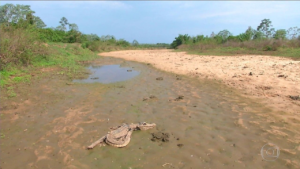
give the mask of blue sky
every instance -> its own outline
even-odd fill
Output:
[[[171,43],[178,34],[200,35],[198,34],[209,35],[213,32],[217,33],[222,30],[226,29],[235,35],[244,32],[250,26],[256,29],[262,19],[270,19],[275,29],[287,29],[295,26],[300,27],[300,2],[294,1],[265,1],[261,2],[257,1],[18,1],[1,1],[0,6],[8,3],[30,5],[32,10],[45,22],[48,27],[57,27],[62,16],[66,17],[70,23],[76,23],[80,31],[87,34],[94,33],[100,36],[105,35],[113,35],[118,39],[122,38],[130,42],[135,39],[140,43]]]

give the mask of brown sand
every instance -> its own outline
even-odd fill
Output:
[[[281,57],[252,55],[236,56],[203,56],[186,54],[185,52],[173,52],[173,50],[127,50],[125,51],[120,51],[101,53],[98,55],[115,57],[140,62],[149,63],[155,67],[160,69],[178,74],[182,74],[202,79],[204,78],[220,80],[225,84],[231,87],[239,89],[244,95],[257,99],[275,110],[287,112],[300,115],[300,100],[292,100],[289,96],[300,96],[300,61],[294,61],[290,59]]]
[[[73,83],[68,75],[63,75],[59,72],[66,70],[61,68],[49,68],[34,72],[30,83],[18,83],[13,86],[18,97],[9,98],[2,94],[0,96],[0,119],[1,123],[0,134],[0,155],[1,159],[0,168],[70,168],[75,169],[98,168],[141,168],[145,169],[162,168],[220,168],[224,169],[241,168],[270,169],[300,169],[300,116],[287,112],[272,111],[253,100],[237,95],[238,91],[230,89],[220,83],[216,83],[211,80],[201,80],[180,75],[181,80],[177,80],[174,74],[160,71],[144,64],[107,57],[91,62],[93,66],[112,65],[121,65],[128,68],[134,67],[141,74],[130,80],[109,84],[89,83]],[[157,124],[156,128],[141,132],[135,131],[129,145],[121,149],[109,146],[103,147],[97,147],[89,151],[84,148],[107,133],[109,128],[123,123],[140,122],[140,121],[153,122]],[[280,149],[280,157],[274,161],[264,161],[260,153],[261,148],[268,143],[275,143]],[[151,133],[159,131],[170,133],[169,142],[151,142]],[[84,79],[89,75],[84,72],[78,72],[77,78]],[[168,52],[172,55],[176,58],[176,53]],[[163,77],[163,80],[156,80],[157,77]],[[175,99],[182,95],[184,99]],[[177,147],[181,144],[185,146]]]

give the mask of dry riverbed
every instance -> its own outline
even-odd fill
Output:
[[[210,59],[214,66],[204,66],[210,62],[200,63],[201,56],[193,56],[167,51],[125,51],[117,53],[124,58],[141,61],[152,64],[139,63],[111,57],[102,57],[88,64],[92,74],[81,72],[76,79],[86,79],[93,82],[104,80],[111,81],[124,76],[113,75],[117,71],[109,71],[108,75],[102,74],[99,68],[108,69],[119,67],[127,73],[136,75],[125,81],[104,84],[100,83],[83,83],[67,77],[61,69],[48,67],[36,72],[31,72],[32,79],[30,83],[19,83],[13,87],[18,96],[11,98],[0,95],[1,110],[0,117],[1,123],[0,168],[58,168],[87,169],[91,168],[116,169],[134,169],[170,168],[179,169],[202,168],[220,168],[224,169],[241,168],[272,169],[300,168],[300,122],[299,115],[294,107],[283,111],[268,108],[255,99],[248,98],[240,94],[240,90],[225,85],[230,83],[224,79],[220,83],[221,75],[231,80],[236,84],[240,84],[246,79],[252,80],[272,76],[267,74],[259,75],[247,64],[248,68],[252,72],[252,76],[239,74],[234,77],[224,76],[231,73],[231,67],[217,73],[218,68],[217,64],[223,63],[223,57]],[[135,123],[144,121],[157,124],[156,128],[143,131],[134,131],[129,144],[123,148],[117,148],[109,146],[97,146],[90,151],[85,148],[108,132],[109,128],[125,123]],[[280,156],[274,161],[264,161],[260,153],[261,148],[268,143],[275,143],[280,149]],[[292,77],[299,76],[293,71],[288,77],[278,77],[278,85]],[[298,102],[279,95],[278,98],[286,98],[286,102],[296,107]],[[265,95],[270,96],[270,92],[276,89],[270,84],[264,84],[273,87],[268,90],[264,89]],[[299,90],[294,86],[296,91],[280,95],[297,95]],[[293,61],[284,68],[299,64]],[[208,70],[216,73],[210,75]],[[186,65],[191,61],[191,66]],[[153,66],[164,70],[155,69]],[[276,65],[283,63],[279,61]],[[284,70],[282,74],[286,75]]]
[[[185,52],[174,52],[171,50],[128,50],[126,51],[118,51],[98,54],[101,56],[108,56],[120,58],[128,60],[149,63],[155,67],[162,70],[178,74],[182,74],[202,79],[216,79],[233,88],[240,89],[241,93],[247,96],[258,99],[262,102],[276,110],[286,111],[299,116],[300,114],[300,61],[295,61],[285,58],[270,56],[203,56],[186,54]]]

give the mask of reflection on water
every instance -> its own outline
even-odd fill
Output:
[[[75,80],[72,82],[88,83],[92,83],[96,82],[103,83],[105,84],[118,82],[128,80],[140,74],[139,73],[139,72],[127,67],[120,67],[120,65],[106,65],[102,66],[89,66],[88,69],[93,73],[86,79]]]

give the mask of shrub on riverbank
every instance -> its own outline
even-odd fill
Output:
[[[48,55],[49,53],[44,43],[39,39],[38,34],[33,30],[35,29],[27,28],[28,29],[21,28],[9,27],[2,25],[1,24],[0,32],[1,36],[0,41],[1,46],[0,51],[0,70],[6,69],[5,68],[9,65],[27,65],[31,64],[32,60],[36,57],[40,56],[41,57]]]

